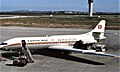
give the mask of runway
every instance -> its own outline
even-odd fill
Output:
[[[11,15],[0,15],[0,19],[7,19],[20,18],[25,18],[29,17],[27,18],[34,17],[53,17],[49,15],[37,16],[23,16]]]
[[[33,54],[33,55],[35,62],[33,63],[28,63],[28,65],[24,67],[6,66],[12,61],[10,60],[0,62],[0,72],[120,72],[120,59],[116,58],[108,57],[99,56],[91,55],[84,55],[77,53],[72,54],[70,55],[64,56],[60,54],[57,52],[50,50],[41,50],[37,52],[39,53]],[[40,28],[22,27],[0,27],[0,33],[1,35],[0,42],[4,41],[10,38],[17,37],[21,37],[26,36],[24,37],[30,36],[30,37],[34,36],[36,37],[40,36],[53,35],[68,34],[66,35],[75,34],[79,34],[84,33],[89,31],[91,30],[85,29],[77,29],[53,28]],[[105,42],[104,40],[104,44],[106,44],[106,48],[108,53],[119,54],[120,54],[120,42],[119,44],[120,38],[119,39],[120,34],[120,30],[106,30],[106,36],[107,38]]]

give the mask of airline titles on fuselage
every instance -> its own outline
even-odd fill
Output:
[[[57,39],[42,39],[38,40],[40,39],[34,40],[30,39],[32,40],[26,40],[30,43],[54,43],[59,42],[57,43],[63,42],[67,42],[76,41],[76,38],[61,38]]]

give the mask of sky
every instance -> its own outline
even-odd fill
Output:
[[[25,10],[40,11],[75,11],[88,12],[88,0],[0,0],[0,11],[8,11],[21,10]],[[94,12],[120,12],[119,8],[120,6],[119,4],[120,2],[119,0],[94,0]]]

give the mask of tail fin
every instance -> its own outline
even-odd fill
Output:
[[[101,20],[98,24],[93,30],[88,33],[88,34],[92,35],[95,39],[99,39],[99,40],[107,38],[104,36],[105,27],[106,21],[105,20]]]
[[[104,33],[105,29],[106,20],[105,22],[105,20],[101,20],[98,24],[92,31],[93,32],[97,32]]]

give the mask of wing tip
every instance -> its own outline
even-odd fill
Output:
[[[120,58],[120,56],[113,56],[116,58]]]

